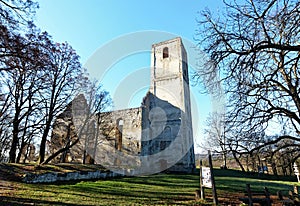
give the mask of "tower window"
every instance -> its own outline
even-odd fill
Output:
[[[163,50],[163,58],[168,58],[169,56],[168,46],[167,48],[166,46]]]

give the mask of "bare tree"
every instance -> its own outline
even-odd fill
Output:
[[[90,82],[87,78],[80,90],[80,94],[69,103],[65,111],[58,115],[56,119],[56,123],[60,119],[62,119],[64,123],[63,128],[64,126],[66,130],[62,135],[61,128],[57,128],[60,130],[60,135],[53,136],[51,142],[55,144],[52,147],[54,151],[42,164],[48,163],[58,156],[58,155],[63,154],[75,146],[75,145],[79,147],[79,153],[82,153],[76,155],[82,155],[82,162],[86,164],[87,155],[94,157],[96,152],[99,132],[100,122],[101,121],[99,113],[103,111],[108,108],[111,104],[111,100],[109,94],[102,87],[99,83],[95,82]]]
[[[6,152],[9,151],[10,145],[10,133],[11,135],[10,128],[7,126],[9,125],[11,121],[11,117],[8,111],[8,110],[10,106],[10,99],[8,95],[3,93],[0,89],[1,93],[0,98],[0,162],[8,160],[6,158],[7,155]]]
[[[252,0],[240,2],[241,1],[228,1],[224,0],[225,9],[225,16],[215,17],[207,10],[202,12],[199,22],[199,31],[198,35],[200,47],[209,55],[210,59],[209,61],[212,66],[200,69],[198,75],[206,75],[212,73],[220,73],[228,101],[227,109],[230,128],[236,130],[234,134],[243,134],[262,133],[271,125],[286,125],[289,129],[289,133],[281,133],[278,131],[273,131],[281,134],[275,139],[270,139],[267,141],[261,141],[248,152],[251,153],[257,151],[266,146],[276,144],[280,142],[287,145],[292,141],[293,145],[297,145],[298,151],[300,147],[300,98],[299,73],[300,47],[299,41],[300,33],[300,2],[296,0],[274,0],[270,1]],[[249,138],[239,139],[247,145]]]
[[[0,94],[4,103],[0,105],[1,115],[1,127],[0,135],[2,148],[1,149],[2,155],[6,149],[6,151],[10,150],[10,162],[16,162],[16,152],[22,145],[18,143],[21,138],[23,145],[27,141],[26,135],[28,128],[32,126],[32,121],[29,125],[29,117],[33,110],[35,101],[33,101],[36,88],[33,84],[34,81],[30,83],[36,76],[38,59],[36,55],[36,41],[31,41],[35,34],[30,36],[26,36],[29,32],[35,30],[31,20],[35,13],[36,8],[38,8],[38,4],[31,0],[26,1],[18,0],[0,0],[0,70],[1,92]]]
[[[211,150],[215,153],[218,153],[222,155],[223,163],[223,167],[227,169],[227,155],[229,151],[228,145],[228,141],[225,135],[226,128],[225,127],[225,114],[222,114],[215,112],[211,114],[210,114],[206,121],[207,127],[204,131],[205,135],[205,143],[204,147]]]
[[[16,29],[21,25],[28,25],[31,21],[31,20],[34,15],[36,10],[39,6],[37,2],[30,0],[22,1],[24,0],[0,0],[0,25],[5,25],[11,27],[12,29]]]
[[[18,49],[23,47],[22,51],[23,55],[27,57],[26,59],[19,56],[12,56],[4,58],[3,61],[8,68],[7,72],[2,74],[3,77],[1,82],[7,92],[6,98],[9,98],[10,102],[10,107],[8,108],[8,112],[11,116],[11,122],[12,127],[11,129],[12,135],[11,146],[9,154],[9,162],[16,162],[17,152],[19,145],[21,150],[27,142],[25,140],[29,140],[27,134],[28,128],[37,126],[41,120],[37,119],[33,119],[33,115],[37,112],[37,108],[40,103],[36,95],[42,88],[39,72],[40,66],[37,53],[35,51],[36,45],[29,43],[29,40],[19,36],[19,45]],[[26,48],[22,46],[27,45]]]
[[[44,162],[45,156],[46,142],[53,123],[54,118],[58,113],[62,111],[67,104],[75,95],[75,91],[79,88],[78,79],[82,72],[79,57],[69,44],[65,43],[60,44],[54,43],[46,32],[41,33],[33,24],[31,20],[38,5],[34,0],[0,0],[0,71],[1,91],[5,92],[0,94],[9,100],[6,104],[1,105],[1,111],[6,110],[6,115],[1,114],[1,119],[9,120],[12,126],[8,125],[1,127],[1,137],[4,142],[10,142],[9,155],[10,162],[20,161],[21,156],[24,149],[35,138],[40,131],[40,148],[39,150],[40,162]]]
[[[85,140],[84,150],[83,163],[86,163],[86,155],[88,154],[92,159],[92,163],[94,162],[94,158],[96,155],[97,150],[99,141],[100,131],[100,126],[104,126],[106,125],[101,125],[101,117],[103,117],[99,114],[109,108],[112,104],[112,101],[110,97],[108,92],[103,89],[101,83],[100,85],[97,81],[93,81],[93,82],[88,83],[85,89],[83,89],[84,92],[87,99],[88,107],[90,114],[91,115],[87,116],[90,120],[91,128],[88,129],[94,129],[94,133],[92,137],[87,137]]]
[[[27,33],[34,28],[32,21],[32,17],[34,16],[35,12],[38,7],[37,3],[31,0],[24,1],[22,0],[0,0],[0,34],[1,32],[0,39],[0,72],[9,69],[2,64],[2,57],[9,57],[15,56],[26,58],[22,51],[26,45],[21,46],[19,41],[22,40],[23,32]],[[22,35],[20,31],[20,30],[22,30]]]
[[[79,87],[78,83],[80,83],[78,79],[81,74],[83,70],[79,61],[79,57],[69,44],[65,43],[59,44],[60,43],[53,44],[49,41],[44,47],[46,54],[46,62],[50,64],[44,66],[45,79],[44,85],[47,89],[40,91],[40,97],[42,101],[43,106],[44,118],[44,124],[43,131],[40,144],[39,159],[39,163],[44,162],[45,158],[46,142],[48,137],[56,115],[64,110],[67,104],[74,98],[75,94]]]

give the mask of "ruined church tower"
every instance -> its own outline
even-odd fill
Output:
[[[89,157],[94,162],[111,169],[124,172],[124,167],[130,175],[152,174],[165,171],[190,173],[195,170],[195,162],[192,123],[188,69],[187,54],[180,37],[169,40],[152,45],[151,58],[151,81],[149,91],[144,98],[140,107],[100,113],[96,115],[90,127],[95,129],[88,129],[87,132],[77,145],[55,160],[57,162],[67,161],[74,162],[81,162],[82,158]],[[67,125],[73,125],[74,120],[72,110],[78,106],[82,108],[82,103],[73,100],[70,104],[69,108],[57,117],[55,126],[52,133],[51,142],[55,142],[50,149],[54,152],[59,148],[63,147],[68,139],[72,130],[72,136],[76,137],[76,129]],[[98,128],[94,122],[101,117],[101,124]]]
[[[151,75],[150,92],[160,99],[165,100],[175,106],[179,108],[187,115],[187,119],[188,123],[191,123],[191,116],[190,95],[189,84],[188,69],[187,56],[186,51],[183,45],[180,37],[173,39],[152,45],[151,60]]]
[[[174,172],[193,172],[195,164],[192,123],[190,97],[189,80],[188,73],[187,54],[180,37],[152,45],[151,60],[151,79],[150,88],[148,96],[144,101],[145,109],[144,113],[148,120],[144,118],[143,125],[145,133],[142,136],[142,155],[152,155],[152,161],[157,161],[156,165],[160,165],[161,170],[168,170]]]

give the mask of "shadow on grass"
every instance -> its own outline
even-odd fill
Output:
[[[129,205],[136,204],[158,205],[159,204],[176,204],[194,200],[194,192],[198,186],[197,181],[199,177],[198,175],[182,175],[160,174],[156,175],[139,177],[131,177],[93,181],[85,181],[60,184],[22,184],[25,186],[21,194],[20,191],[16,197],[21,201],[26,201],[22,199],[27,192],[25,191],[34,191],[28,199],[28,203],[32,202],[38,205],[40,204],[47,205],[58,205],[70,201],[76,204],[76,200],[80,200],[84,199],[94,205],[96,203],[97,205],[101,204],[108,205],[115,203],[120,205],[125,204]],[[16,198],[13,198],[5,200],[12,205],[19,205],[17,204],[12,204],[18,201],[12,202]],[[42,194],[40,202],[42,203],[37,203],[35,199],[39,199],[39,194]],[[63,203],[59,203],[54,199],[58,196]]]
[[[154,186],[160,186],[164,187],[166,186],[171,188],[186,187],[198,187],[200,182],[196,182],[200,179],[198,175],[194,175],[180,174],[182,175],[174,174],[158,174],[156,175],[137,177],[131,178],[133,177],[122,178],[117,181],[122,182],[137,184],[140,184]]]
[[[263,191],[266,186],[272,194],[276,194],[280,190],[291,190],[293,184],[297,184],[295,181],[295,177],[289,176],[275,176],[266,174],[250,173],[234,170],[225,170],[218,169],[214,170],[216,178],[217,189],[233,192],[244,192],[246,188],[246,184],[250,184],[252,189],[256,191]],[[288,181],[291,184],[287,184]],[[280,183],[284,180],[285,182]]]
[[[240,177],[252,179],[271,180],[289,181],[294,182],[292,181],[297,181],[296,176],[288,176],[276,175],[278,176],[267,174],[262,174],[255,172],[244,172],[237,170],[228,169],[224,170],[220,169],[214,169],[214,172],[215,176],[219,176],[220,177],[225,176],[236,177]]]
[[[124,204],[131,205],[141,204],[154,205],[189,204],[194,200],[194,191],[199,188],[199,170],[194,174],[160,174],[148,176],[132,177],[123,177],[100,180],[79,181],[51,183],[47,184],[21,184],[21,191],[18,191],[14,197],[0,197],[0,205],[19,205],[75,205],[99,205],[100,203],[104,205],[116,204],[120,205]],[[250,183],[254,191],[262,191],[264,186],[267,186],[273,195],[279,190],[291,189],[292,182],[279,182],[275,177],[268,175],[262,175],[258,177],[257,173],[252,174],[234,170],[227,170],[215,169],[214,171],[216,178],[217,190],[221,193],[225,192],[244,193],[246,184]],[[280,180],[284,180],[289,179],[286,177],[279,177]],[[27,194],[32,196],[27,198]],[[79,202],[83,200],[87,202]],[[288,177],[292,180],[294,178]]]
[[[86,192],[94,194],[100,194],[114,195],[119,197],[123,196],[135,198],[158,198],[167,199],[176,197],[181,196],[193,196],[190,191],[198,188],[198,184],[194,182],[196,177],[195,175],[192,179],[188,178],[186,182],[181,178],[185,175],[176,176],[168,175],[156,175],[158,176],[142,177],[127,178],[123,178],[116,180],[104,181],[90,182],[80,183],[71,187],[70,190],[78,192]],[[185,187],[186,193],[181,189]],[[184,199],[183,197],[179,199]]]
[[[40,200],[35,200],[28,198],[22,198],[10,197],[4,196],[6,197],[0,196],[0,201],[1,205],[17,206],[26,205],[54,205],[74,206],[87,206],[89,205],[79,204],[70,204],[63,202],[54,201]]]

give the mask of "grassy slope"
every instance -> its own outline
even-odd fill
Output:
[[[35,205],[176,205],[200,205],[200,202],[194,201],[194,191],[199,188],[199,175],[186,175],[160,174],[146,177],[136,177],[94,181],[84,181],[75,183],[55,184],[32,184],[14,183],[15,190],[11,191],[2,191],[0,202],[12,205],[30,204],[35,203]],[[216,182],[220,201],[227,204],[232,203],[238,204],[238,196],[241,196],[245,188],[245,183],[250,183],[254,190],[262,190],[265,185],[270,189],[271,193],[275,195],[278,190],[290,189],[295,182],[287,181],[277,181],[271,176],[265,176],[259,179],[257,174],[249,175],[238,171],[226,170],[216,170]],[[207,189],[207,193],[208,201],[211,201],[211,192]]]

